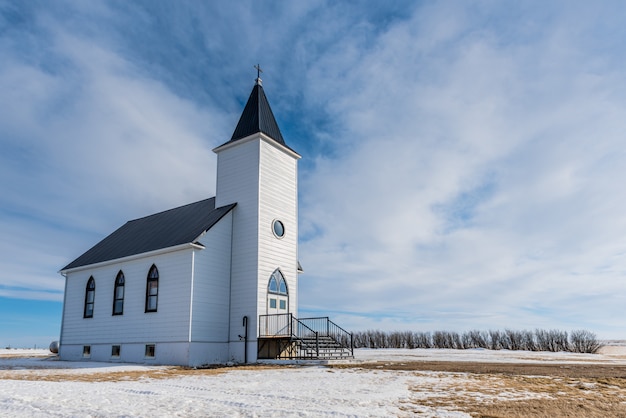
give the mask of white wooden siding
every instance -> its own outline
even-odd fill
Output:
[[[237,206],[233,209],[232,262],[231,276],[230,341],[239,341],[239,335],[243,335],[242,320],[243,316],[247,316],[250,324],[256,323],[257,311],[257,297],[258,237],[259,155],[260,149],[259,144],[260,138],[250,141],[246,141],[218,152],[216,205],[220,206],[236,202]],[[254,327],[250,327],[251,338],[255,338]]]
[[[247,315],[249,327],[249,361],[256,359],[256,340],[258,333],[258,316],[266,313],[268,279],[276,268],[280,268],[289,286],[289,311],[297,315],[297,244],[298,236],[297,213],[297,157],[259,135],[218,151],[217,206],[237,202],[233,215],[233,242],[230,323],[231,357],[241,360],[243,355],[243,346],[239,341],[239,335],[243,335],[242,317]],[[276,238],[272,231],[272,222],[275,218],[281,220],[285,227],[285,236],[281,239]]]
[[[195,250],[195,267],[193,288],[191,342],[218,342],[227,343],[228,339],[230,307],[230,276],[231,256],[232,212],[229,212],[199,240],[206,248],[202,250]]]
[[[287,282],[289,293],[289,311],[297,316],[297,256],[298,234],[297,183],[297,159],[269,143],[262,140],[261,145],[259,207],[259,266],[258,295],[258,309],[263,315],[267,310],[267,284],[270,276],[276,268],[280,268]],[[272,222],[275,218],[282,221],[285,227],[285,235],[279,240],[272,232]]]
[[[189,248],[155,256],[141,258],[68,274],[64,313],[64,328],[61,343],[61,358],[68,360],[83,360],[82,349],[84,345],[91,345],[91,360],[104,361],[125,361],[161,364],[197,365],[228,361],[228,334],[232,216],[230,212],[199,239],[206,249]],[[159,270],[158,312],[145,313],[146,277],[153,263]],[[124,314],[117,316],[112,315],[114,281],[120,268],[125,276]],[[93,318],[83,318],[85,287],[90,276],[94,276],[96,287]],[[156,354],[155,358],[145,358],[145,344],[156,344]],[[111,345],[121,345],[121,355],[119,359],[111,357]],[[193,311],[190,311],[192,265],[194,274]],[[193,326],[189,326],[191,317]]]
[[[102,343],[120,344],[124,343],[141,342],[150,343],[187,341],[189,326],[189,304],[192,250],[186,249],[151,257],[147,257],[67,274],[67,286],[63,316],[63,333],[60,344],[75,344],[88,345]],[[145,313],[146,283],[147,276],[152,263],[159,269],[158,311]],[[125,291],[123,315],[112,316],[114,281],[119,270],[123,271],[125,279]],[[90,276],[94,277],[96,286],[93,318],[83,318],[86,283]]]

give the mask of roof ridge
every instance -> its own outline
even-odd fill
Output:
[[[212,197],[208,198],[193,202],[179,206],[168,209],[155,213],[141,217],[129,220],[127,223],[131,223],[132,222],[141,220],[159,215],[176,210],[203,202],[211,200],[215,200],[215,197]]]

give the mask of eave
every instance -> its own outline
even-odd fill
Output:
[[[80,272],[78,271],[93,269],[103,267],[108,265],[132,261],[138,259],[161,255],[162,254],[190,249],[203,250],[207,247],[199,243],[195,242],[191,242],[170,247],[124,257],[87,265],[58,271],[61,275],[65,276],[70,273]]]
[[[257,132],[244,138],[239,139],[235,141],[229,141],[211,150],[216,153],[226,150],[238,145],[248,142],[252,141],[259,138],[267,143],[284,152],[296,159],[302,158],[299,154],[290,148],[277,142],[273,139],[267,135],[261,132]]]

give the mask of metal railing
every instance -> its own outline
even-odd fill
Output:
[[[301,319],[295,318],[291,313],[285,314],[263,315],[259,316],[259,338],[289,338],[297,340],[300,342],[299,348],[305,352],[295,356],[298,357],[311,357],[315,356],[319,357],[321,341],[324,342],[324,347],[331,347],[344,353],[347,349],[352,357],[354,353],[353,336],[348,332],[333,322],[327,317],[307,318]]]
[[[321,337],[328,337],[330,338],[342,347],[347,348],[350,350],[351,355],[353,355],[354,346],[353,341],[353,335],[329,319],[329,317],[315,317],[313,318],[301,318],[297,320],[308,327],[307,328],[314,330]]]
[[[288,337],[293,335],[292,329],[293,329],[293,314],[276,314],[274,315],[263,315],[259,316],[259,337]]]

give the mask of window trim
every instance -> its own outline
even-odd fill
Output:
[[[112,315],[114,316],[119,315],[123,315],[124,306],[125,288],[125,278],[121,269],[117,275],[115,280],[114,287],[113,298]],[[116,302],[121,301],[121,310],[118,312],[116,312]],[[118,288],[122,287],[122,294],[121,298],[118,298]]]
[[[85,292],[84,307],[83,318],[93,318],[95,306],[95,280],[92,275],[88,280],[86,285]],[[88,315],[88,306],[90,306],[90,312]],[[91,303],[89,300],[89,296],[91,293]]]
[[[147,276],[146,283],[145,313],[152,312],[158,312],[158,297],[159,277],[159,273],[157,267],[153,264],[150,269]],[[152,282],[156,282],[156,293],[153,295],[150,294],[151,286]],[[149,309],[150,303],[149,303],[152,297],[155,301],[154,305],[154,309]]]

